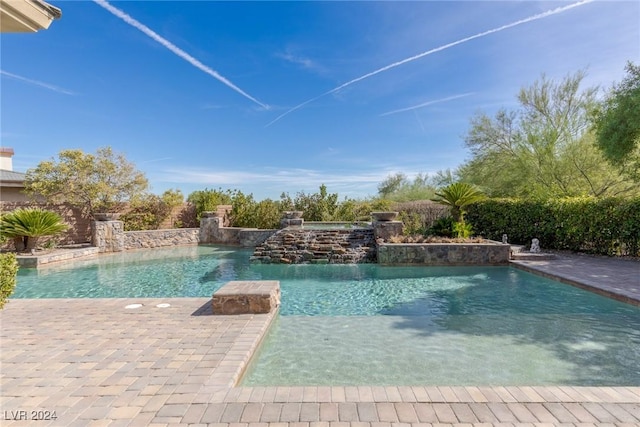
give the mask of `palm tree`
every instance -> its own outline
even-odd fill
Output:
[[[13,238],[16,243],[16,249],[20,251],[24,249],[28,251],[35,248],[38,238],[44,236],[52,236],[64,231],[67,229],[67,225],[62,222],[61,216],[54,212],[44,210],[35,208],[25,208],[13,211],[3,215],[0,221],[0,234],[5,238]]]
[[[431,200],[444,205],[450,206],[452,216],[455,222],[464,222],[464,208],[471,204],[484,199],[485,197],[483,193],[475,187],[466,183],[459,182],[451,184],[437,192],[436,193],[437,198]]]

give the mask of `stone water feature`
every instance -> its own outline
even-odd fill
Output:
[[[367,223],[353,224],[341,223],[337,224],[323,223],[321,229],[309,224],[306,228],[302,216],[302,211],[286,212],[281,222],[282,229],[277,231],[261,244],[256,246],[251,261],[255,263],[272,263],[299,264],[303,263],[318,264],[336,264],[373,263],[377,262],[377,242],[402,233],[402,222],[392,220],[397,216],[397,212],[374,212],[372,224]]]
[[[327,264],[371,263],[376,262],[376,247],[373,228],[310,230],[299,227],[289,227],[278,231],[261,244],[256,247],[250,262],[259,263],[275,263],[298,264],[304,263]]]

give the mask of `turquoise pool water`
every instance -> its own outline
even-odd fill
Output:
[[[40,270],[21,269],[14,298],[137,297],[208,296],[229,280],[281,280],[282,306],[278,317],[243,379],[243,385],[414,385],[640,385],[640,308],[629,305],[509,267],[470,268],[406,267],[383,267],[371,264],[355,265],[262,265],[248,263],[251,251],[212,246],[194,246],[117,254]]]
[[[186,246],[101,255],[95,258],[36,269],[19,269],[16,289],[13,298],[111,298],[144,297],[194,297],[209,296],[227,281],[260,279],[259,274],[252,272],[248,260],[252,251],[219,246]]]

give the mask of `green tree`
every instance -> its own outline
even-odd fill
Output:
[[[588,195],[599,197],[634,193],[635,189],[619,172],[605,162],[602,155],[595,145],[594,136],[590,130],[592,112],[597,104],[595,88],[579,89],[585,73],[579,72],[555,83],[544,76],[532,85],[521,90],[518,96],[520,107],[515,111],[500,110],[493,118],[481,113],[472,118],[470,128],[464,140],[471,150],[472,158],[460,167],[457,172],[462,181],[475,184],[491,197],[517,196],[522,197],[546,198]]]
[[[438,192],[436,194],[437,197],[432,200],[436,202],[450,207],[452,216],[454,221],[462,223],[464,222],[464,216],[465,208],[469,205],[484,199],[485,197],[483,193],[472,185],[466,183],[458,182],[443,188]]]
[[[68,226],[63,223],[61,216],[54,212],[33,208],[16,209],[11,212],[4,214],[0,220],[0,232],[3,237],[13,239],[16,243],[16,250],[30,250],[35,248],[39,238],[45,236],[54,236],[66,230]]]
[[[627,75],[620,84],[614,86],[605,99],[600,109],[596,111],[594,128],[595,128],[597,145],[602,151],[609,162],[621,169],[622,172],[636,182],[640,182],[640,67],[628,62],[626,66]]]
[[[160,228],[161,224],[168,218],[174,208],[182,204],[184,200],[184,198],[180,190],[175,190],[171,189],[166,191],[160,196],[152,194],[144,194],[136,197],[130,201],[129,209],[127,213],[121,216],[126,231],[139,230],[151,230]]]
[[[143,173],[139,171],[121,154],[115,154],[109,146],[97,150],[96,154],[88,154],[80,150],[64,150],[59,153],[58,160],[53,159],[41,162],[36,168],[27,171],[25,179],[25,192],[34,197],[42,196],[50,203],[67,203],[82,208],[86,214],[92,215],[97,212],[106,212],[121,211],[124,202],[144,192],[149,185]]]
[[[451,178],[450,171],[439,171],[432,176],[420,173],[411,180],[403,173],[398,173],[388,176],[378,187],[378,193],[379,197],[396,202],[403,202],[421,200],[427,200],[434,197],[436,188],[441,186]]]
[[[232,194],[228,189],[226,192],[221,189],[216,190],[208,189],[203,190],[198,190],[189,194],[186,200],[195,207],[197,221],[199,221],[203,212],[210,211],[215,211],[218,205],[228,205],[232,204]]]
[[[334,219],[334,213],[336,212],[338,205],[338,193],[333,193],[329,194],[326,185],[322,184],[319,188],[319,193],[306,194],[305,192],[298,192],[293,201],[294,210],[304,211],[303,216],[306,221],[330,221]]]

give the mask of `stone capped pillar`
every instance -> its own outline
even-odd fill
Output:
[[[98,249],[100,253],[111,252],[119,252],[125,250],[124,235],[124,225],[122,221],[116,220],[108,220],[106,221],[92,221],[91,225],[92,231],[92,245],[99,248]]]
[[[398,212],[390,211],[386,211],[382,212],[372,212],[371,214],[373,219],[372,224],[374,231],[374,236],[376,240],[381,239],[385,241],[389,241],[391,237],[395,236],[402,235],[403,231],[403,225],[402,221],[397,221],[394,219],[398,216]]]
[[[200,243],[213,243],[217,241],[216,239],[218,236],[220,227],[223,227],[223,218],[216,216],[203,214],[200,220],[200,226],[199,239]]]
[[[376,240],[381,239],[388,242],[392,236],[398,236],[403,234],[403,225],[402,221],[374,221],[372,224],[374,231],[374,235]]]

